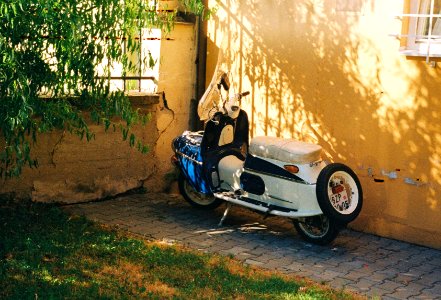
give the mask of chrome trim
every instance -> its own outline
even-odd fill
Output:
[[[280,201],[293,204],[295,202],[288,201],[284,199],[271,195],[268,195],[269,197]]]
[[[316,161],[309,163],[309,167],[312,167],[310,168],[318,166],[323,162],[324,162],[323,160],[319,160],[317,161]]]
[[[292,218],[308,217],[323,214],[320,210],[302,211],[295,210],[291,210],[288,212],[277,210],[272,210],[270,208],[260,205],[253,204],[237,198],[230,197],[222,193],[214,193],[214,196],[217,198],[246,207],[269,214],[274,215]],[[264,204],[264,202],[261,203]]]
[[[203,165],[203,162],[198,161],[195,159],[183,153],[178,150],[177,149],[175,153],[194,162],[199,165]]]
[[[249,172],[255,175],[257,175],[261,174],[269,176],[286,180],[294,182],[301,184],[310,185],[317,185],[314,183],[309,183],[303,180],[298,180],[274,174],[265,172],[258,171],[248,168],[244,167],[244,170]]]

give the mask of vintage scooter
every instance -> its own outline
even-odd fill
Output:
[[[254,137],[249,143],[248,135],[249,124],[246,112],[239,107],[240,99],[250,93],[248,92],[235,95],[223,101],[222,90],[229,91],[228,77],[224,73],[218,81],[211,85],[209,89],[215,89],[219,96],[222,107],[214,105],[209,111],[204,131],[194,132],[186,131],[172,141],[173,154],[172,161],[180,169],[179,189],[184,198],[193,206],[204,209],[213,209],[226,202],[227,206],[219,225],[224,221],[232,204],[240,205],[262,213],[266,216],[274,215],[291,218],[297,231],[306,241],[317,244],[326,244],[334,240],[342,227],[355,219],[361,211],[363,198],[361,185],[355,173],[347,166],[340,163],[327,163],[321,159],[322,146],[296,140],[265,136]],[[206,91],[200,102],[205,106],[206,96],[213,91]]]

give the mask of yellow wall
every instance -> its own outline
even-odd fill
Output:
[[[167,189],[169,182],[164,181],[165,174],[171,172],[174,168],[170,161],[172,154],[171,143],[172,139],[189,129],[189,119],[191,103],[191,99],[195,98],[196,66],[195,62],[197,46],[196,41],[196,26],[192,23],[177,23],[171,33],[169,33],[161,42],[161,59],[158,86],[158,92],[165,92],[168,105],[172,112],[164,108],[161,104],[157,112],[159,137],[155,145],[157,172],[158,174],[156,183],[149,186],[157,186],[158,190]]]
[[[223,49],[230,67],[233,89],[237,91],[251,90],[251,95],[243,100],[242,106],[248,113],[251,123],[251,136],[268,135],[287,137],[318,143],[323,146],[328,159],[345,163],[354,169],[360,178],[364,191],[364,206],[360,217],[349,226],[356,229],[441,249],[441,62],[434,69],[426,64],[424,59],[408,59],[398,53],[400,41],[388,35],[401,32],[401,21],[392,16],[403,11],[403,1],[379,1],[271,0],[234,0],[219,1],[209,0],[210,7],[218,7],[217,15],[208,22],[208,55],[207,78],[211,77],[219,48]],[[396,172],[396,180],[386,176],[391,172]],[[350,8],[347,3],[361,4]]]

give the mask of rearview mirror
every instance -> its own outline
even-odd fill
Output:
[[[230,86],[230,84],[228,76],[226,73],[223,73],[220,80],[220,83],[226,91],[228,91]]]

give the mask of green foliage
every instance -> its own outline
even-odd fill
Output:
[[[138,67],[132,64],[123,48],[124,45],[129,53],[139,51],[139,33],[141,28],[159,28],[165,30],[172,30],[174,13],[158,13],[155,8],[148,5],[149,1],[135,0],[5,0],[0,3],[0,177],[8,178],[20,175],[24,166],[37,167],[39,162],[31,154],[31,149],[37,140],[38,134],[61,128],[88,140],[94,139],[94,134],[89,129],[84,112],[87,111],[95,123],[103,124],[106,129],[112,127],[121,131],[130,144],[145,153],[148,149],[130,133],[130,127],[137,123],[146,121],[131,106],[127,97],[121,92],[110,92],[109,81],[104,79],[98,80],[97,65],[104,65],[104,73],[110,76],[111,66],[115,63],[122,63],[126,73]],[[192,11],[199,14],[206,14],[200,0],[186,0],[184,4]],[[144,63],[151,67],[154,62],[150,55]],[[122,125],[113,121],[116,115],[123,120]]]
[[[186,251],[176,246],[166,246],[133,238],[116,231],[107,230],[81,217],[67,215],[54,205],[31,203],[17,204],[0,200],[0,299],[187,299],[354,299],[351,295],[344,292],[321,287],[301,280],[294,280],[274,274],[253,269],[228,258]]]
[[[188,11],[196,14],[197,15],[202,16],[203,19],[206,20],[210,18],[212,14],[214,14],[217,10],[216,8],[211,10],[207,9],[204,5],[202,1],[186,0],[180,0],[181,4],[183,4],[184,8],[188,10]]]

